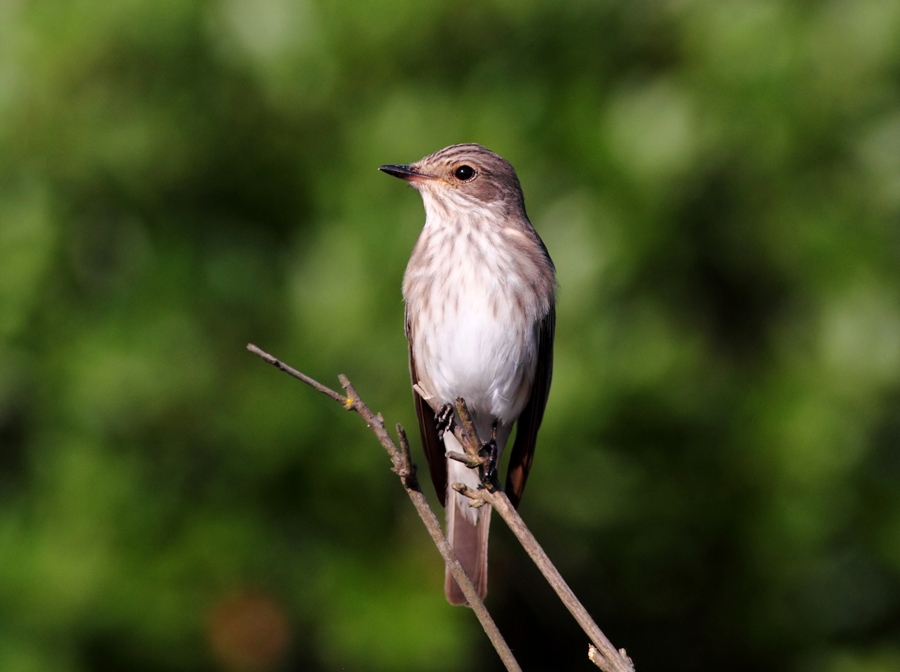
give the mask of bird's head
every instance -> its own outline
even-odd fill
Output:
[[[414,163],[402,165],[382,165],[379,170],[404,180],[421,192],[427,208],[430,204],[444,207],[499,207],[509,212],[513,210],[524,212],[524,204],[521,188],[514,169],[508,161],[480,145],[469,143],[449,146]]]

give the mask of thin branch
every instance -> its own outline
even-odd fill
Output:
[[[247,349],[278,369],[298,379],[322,393],[343,404],[347,404],[347,398],[334,391],[302,373],[285,364],[270,354],[262,350],[253,344],[248,344]]]
[[[471,498],[476,506],[486,503],[490,504],[503,518],[556,593],[590,639],[598,655],[589,659],[606,672],[634,672],[634,665],[623,649],[616,650],[566,583],[528,528],[496,481],[492,479],[485,488],[474,491],[456,484],[450,486]],[[477,455],[481,443],[464,400],[456,399],[456,405],[461,422],[452,422],[451,429],[464,448],[467,456]],[[432,399],[425,399],[433,409],[440,406]]]
[[[633,664],[624,649],[616,650],[569,587],[510,502],[505,492],[501,490],[493,491],[484,490],[482,496],[506,522],[541,572],[556,592],[560,599],[588,636],[606,664],[594,661],[601,669],[611,672],[634,672]]]
[[[394,443],[386,429],[382,415],[373,413],[360,398],[347,378],[340,374],[339,379],[347,396],[342,395],[289,366],[252,344],[248,344],[247,349],[282,371],[296,378],[338,402],[347,410],[356,412],[375,434],[391,459],[393,471],[398,474],[409,497],[438,549],[505,666],[511,672],[522,672],[511,651],[455,555],[441,528],[440,524],[419,486],[415,466],[411,460],[408,441],[402,426],[396,425],[401,448]]]

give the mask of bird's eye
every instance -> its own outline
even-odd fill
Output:
[[[475,170],[471,166],[467,165],[462,165],[457,167],[454,171],[454,175],[458,180],[463,181],[467,181],[471,179],[475,176]]]

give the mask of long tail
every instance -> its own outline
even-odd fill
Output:
[[[470,506],[471,500],[452,490],[448,492],[447,513],[447,537],[466,573],[473,583],[480,598],[484,599],[487,593],[488,563],[488,541],[491,512],[490,504],[476,509]],[[461,589],[447,568],[445,576],[445,593],[448,601],[454,605],[468,605],[467,601]]]

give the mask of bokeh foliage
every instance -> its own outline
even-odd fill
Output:
[[[440,562],[373,439],[358,420],[243,351],[249,340],[326,382],[346,372],[372,407],[413,429],[399,284],[424,215],[418,195],[374,170],[381,164],[411,161],[453,142],[478,141],[504,155],[519,169],[531,216],[557,263],[560,286],[556,374],[523,515],[613,642],[630,650],[640,670],[752,670],[882,672],[900,669],[900,4],[892,0],[745,2],[712,0],[437,3],[299,0],[0,0],[0,669],[18,672],[144,670],[498,670],[499,664],[470,613],[443,603]],[[527,670],[588,669],[584,639],[498,520],[492,540],[490,605]]]

